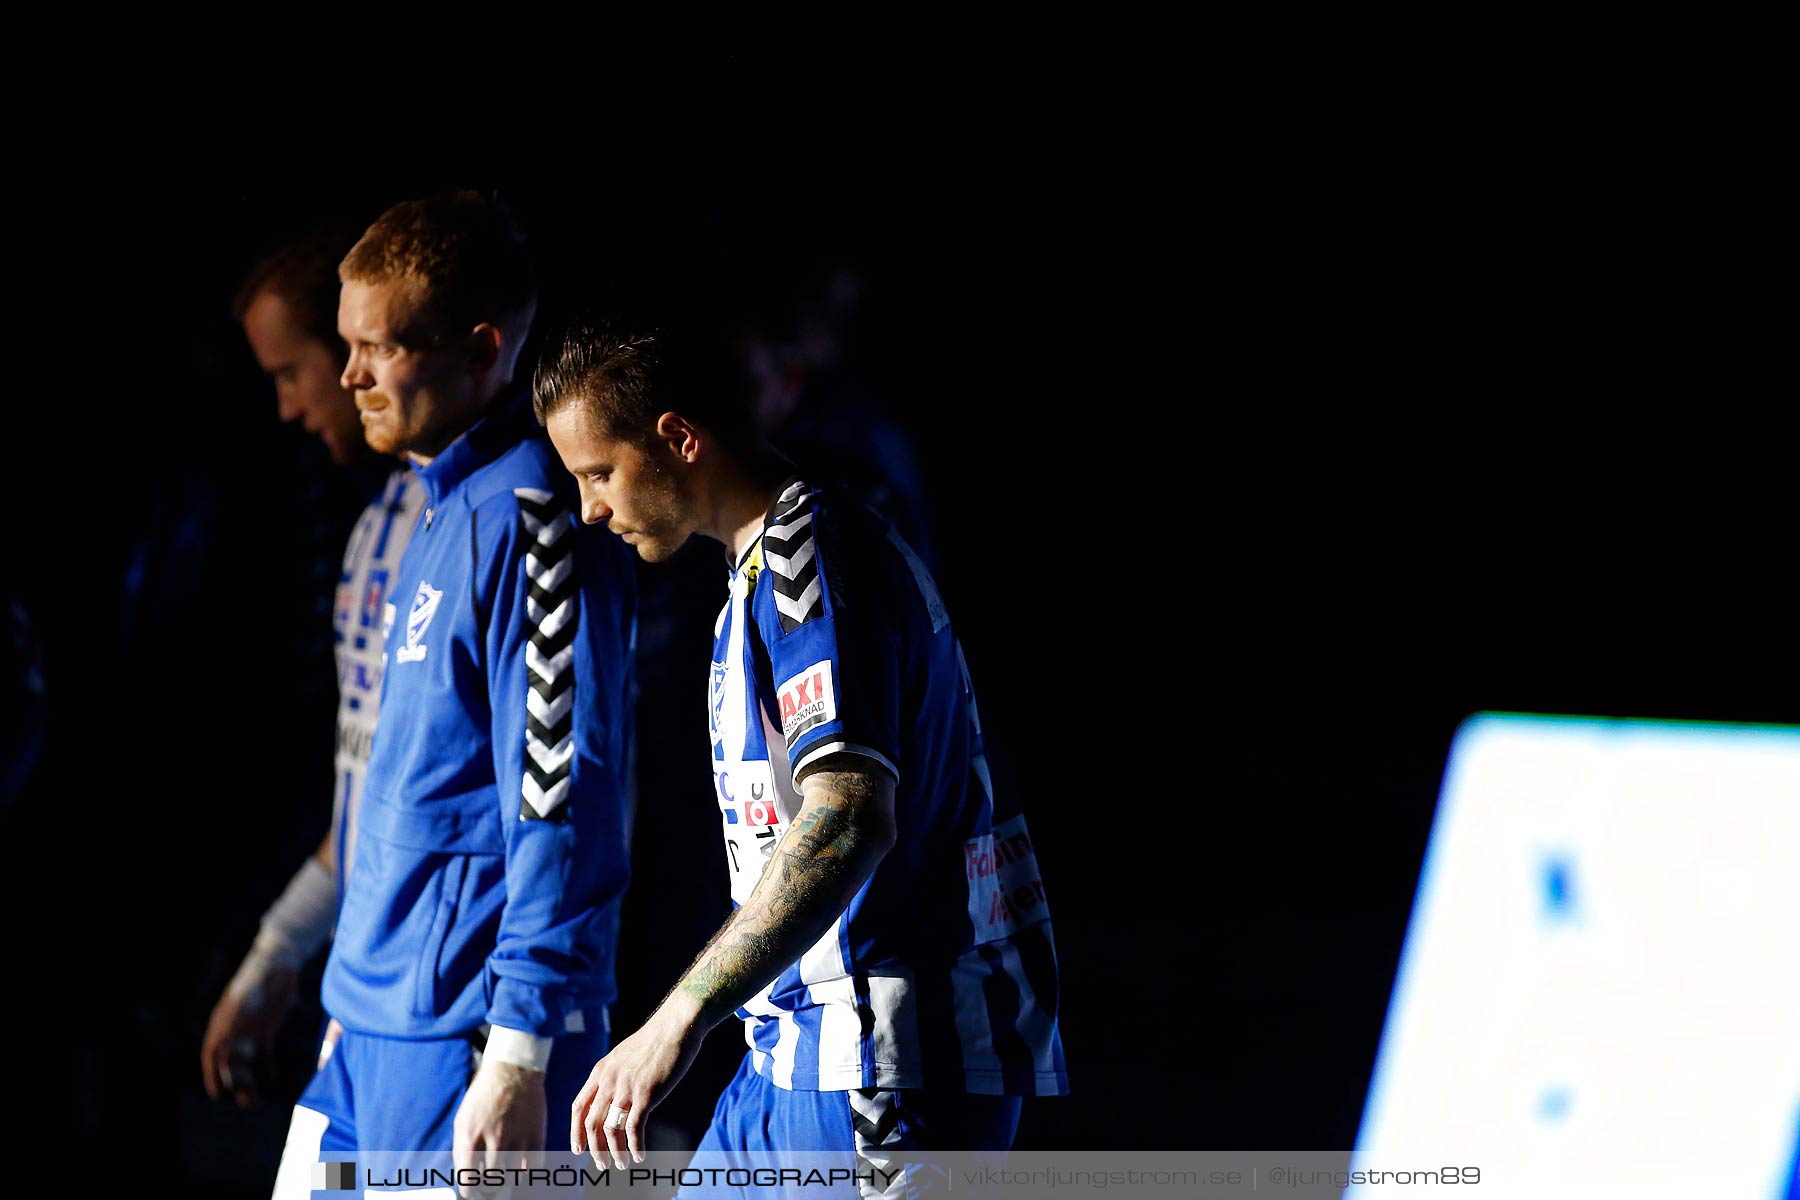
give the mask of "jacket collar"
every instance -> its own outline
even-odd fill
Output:
[[[480,419],[428,464],[413,468],[423,484],[429,504],[436,506],[463,481],[528,436],[535,423],[529,392],[524,386],[515,384],[500,393],[492,400]]]

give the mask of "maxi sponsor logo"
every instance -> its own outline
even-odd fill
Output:
[[[780,714],[784,736],[790,747],[801,733],[816,726],[837,719],[831,661],[825,658],[783,683],[778,690]]]

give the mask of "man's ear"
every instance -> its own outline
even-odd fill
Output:
[[[468,340],[469,364],[474,374],[484,374],[493,368],[499,357],[505,341],[505,335],[497,326],[485,322],[478,325],[472,330]]]
[[[685,462],[694,463],[705,439],[702,431],[686,418],[675,412],[665,412],[659,417],[655,426],[657,437],[666,443],[674,454]]]

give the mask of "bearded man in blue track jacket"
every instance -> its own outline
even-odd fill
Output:
[[[309,1195],[315,1162],[355,1160],[357,1150],[422,1151],[433,1166],[493,1166],[544,1146],[547,1112],[564,1113],[606,1039],[619,903],[628,879],[626,798],[636,592],[627,550],[575,520],[574,486],[535,422],[529,393],[513,379],[537,301],[524,241],[502,207],[474,193],[456,193],[400,204],[378,218],[342,262],[338,330],[350,349],[342,384],[354,391],[367,443],[379,452],[406,456],[424,490],[425,508],[387,594],[380,724],[368,766],[355,856],[323,985],[323,1003],[344,1033],[297,1106],[275,1194]]]

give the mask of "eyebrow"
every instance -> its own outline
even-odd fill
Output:
[[[340,320],[336,327],[336,332],[339,338],[347,343],[359,343],[373,345],[396,340],[392,332],[385,329],[368,330],[364,329],[360,333],[379,333],[379,337],[358,336],[358,331],[346,328]]]

